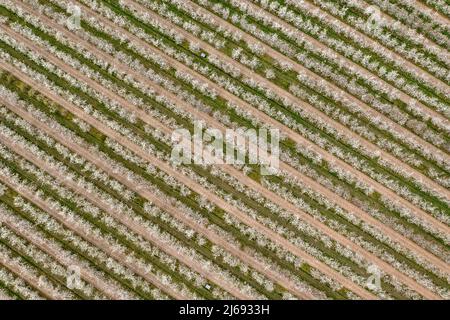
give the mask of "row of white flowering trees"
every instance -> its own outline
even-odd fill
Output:
[[[0,290],[11,297],[102,298],[363,298],[375,295],[382,298],[448,297],[449,281],[444,268],[449,238],[445,232],[450,200],[442,190],[449,186],[448,130],[444,130],[446,98],[438,84],[416,79],[413,68],[390,59],[391,48],[410,59],[386,34],[367,34],[387,47],[382,49],[368,45],[342,31],[330,38],[337,25],[300,12],[296,1],[281,8],[277,2],[215,1],[80,1],[81,15],[80,30],[68,30],[62,22],[67,21],[69,1],[0,1],[0,12],[5,21],[2,31],[0,58],[16,68],[2,73],[0,134],[2,182],[2,209],[1,258],[12,262],[1,269]],[[229,167],[170,164],[170,131],[180,128],[191,130],[200,115],[210,126],[261,128],[269,125],[263,116],[270,116],[282,133],[280,161],[297,173],[280,172],[277,176],[260,176],[257,164]],[[427,69],[433,77],[442,78],[441,61],[433,58],[434,47],[411,42],[420,52],[412,62]],[[373,273],[372,264],[379,264],[380,287],[366,282]],[[295,28],[318,39],[326,49],[308,44]],[[66,280],[74,265],[80,279],[75,287]],[[323,9],[338,15],[333,3],[323,2]],[[365,32],[352,17],[346,23]],[[378,117],[367,117],[363,108],[368,108]],[[230,21],[241,33],[229,31]],[[380,232],[380,221],[389,231]],[[276,53],[286,56],[277,62]],[[432,253],[425,256],[417,247]],[[268,11],[252,10],[257,5]],[[417,286],[408,285],[411,278]]]

